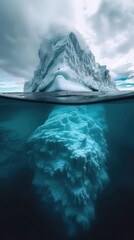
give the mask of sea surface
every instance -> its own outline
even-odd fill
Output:
[[[32,93],[27,94],[19,93],[10,93],[0,94],[0,240],[89,240],[134,240],[134,92],[124,92],[107,95],[104,93],[95,93],[91,95],[88,93],[65,93],[61,92],[56,94]],[[90,149],[91,163],[95,164],[94,157],[95,156],[98,168],[91,169],[90,175],[84,164],[84,169],[86,177],[92,185],[92,190],[88,193],[91,199],[90,203],[93,211],[88,215],[89,221],[88,227],[83,227],[83,220],[78,223],[64,214],[64,205],[61,206],[61,200],[54,201],[55,197],[50,186],[51,180],[60,181],[63,191],[66,187],[64,173],[58,175],[54,178],[55,171],[62,169],[61,165],[53,169],[54,173],[47,178],[42,171],[48,161],[47,157],[51,149],[52,154],[49,162],[54,164],[57,158],[62,155],[69,163],[70,159],[67,151],[66,145],[71,147],[71,136],[76,136],[76,142],[80,143],[79,135],[84,134],[87,136],[86,150]],[[46,147],[43,136],[52,137],[55,130],[55,136],[61,134],[64,147],[54,149],[57,144]],[[75,228],[74,232],[69,229],[69,221],[74,223]],[[89,134],[86,129],[81,127],[81,120],[84,125],[89,124]],[[83,150],[86,145],[80,145],[80,149],[76,148],[76,153]],[[43,167],[37,164],[43,161]],[[105,174],[99,174],[101,170],[105,171]],[[74,170],[78,171],[77,162]],[[76,114],[80,118],[77,123]],[[36,173],[40,175],[37,181]],[[59,194],[58,185],[57,190],[56,194]],[[79,204],[81,209],[82,200]],[[78,170],[82,171],[83,166]],[[75,123],[75,132],[73,127]]]

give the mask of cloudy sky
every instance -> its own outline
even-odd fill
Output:
[[[112,78],[126,77],[134,75],[134,0],[63,0],[0,0],[0,89],[7,89],[11,88],[14,90],[22,90],[24,82],[32,78],[34,70],[38,64],[38,49],[43,38],[48,32],[51,25],[56,22],[64,22],[74,26],[83,34],[90,48],[94,54],[97,61],[101,64],[106,64],[111,71]]]

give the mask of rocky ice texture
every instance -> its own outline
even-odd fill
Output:
[[[40,48],[39,52],[39,56],[40,62],[39,66],[35,72],[32,80],[25,83],[24,90],[26,92],[54,91],[64,90],[73,91],[105,91],[112,90],[116,89],[115,85],[112,81],[109,72],[106,68],[106,66],[102,66],[96,63],[94,55],[92,53],[81,38],[72,32],[65,34],[58,34],[57,36],[47,39],[45,39]]]
[[[54,212],[58,213],[68,226],[68,234],[75,234],[79,228],[88,229],[91,221],[94,217],[94,205],[98,193],[107,182],[108,178],[105,166],[107,151],[107,145],[105,139],[105,119],[103,109],[99,106],[57,106],[50,114],[46,122],[35,131],[29,139],[30,155],[30,163],[35,172],[33,183],[37,188],[38,193],[42,196],[42,200],[46,206],[47,206]]]

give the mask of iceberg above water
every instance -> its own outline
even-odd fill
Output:
[[[63,91],[110,91],[116,89],[114,82],[112,82],[109,72],[106,67],[99,64],[95,62],[95,58],[91,51],[80,36],[72,32],[70,33],[61,33],[54,36],[43,41],[39,50],[39,54],[40,64],[35,72],[32,80],[25,83],[24,90],[26,92],[40,92]]]
[[[108,181],[106,169],[107,144],[105,138],[105,131],[106,127],[104,117],[104,112],[102,106],[93,107],[89,106],[56,106],[50,114],[47,120],[39,127],[33,133],[28,142],[30,150],[29,154],[31,167],[34,169],[35,173],[33,180],[33,182],[45,206],[49,206],[53,213],[60,215],[63,220],[67,225],[68,229],[67,231],[69,235],[73,235],[77,233],[79,229],[88,230],[91,221],[94,217],[95,203],[98,193]]]

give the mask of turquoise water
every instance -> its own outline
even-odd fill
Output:
[[[6,240],[12,239],[17,240],[25,239],[33,240],[56,239],[60,240],[67,239],[74,239],[78,240],[89,239],[93,240],[102,239],[114,240],[117,239],[125,240],[134,239],[133,220],[134,222],[134,108],[134,99],[132,94],[129,98],[126,93],[126,98],[119,99],[107,100],[102,102],[94,97],[94,104],[90,102],[88,97],[82,98],[75,96],[71,97],[71,103],[64,97],[52,100],[47,95],[47,99],[41,101],[39,96],[34,97],[34,102],[2,97],[0,99],[0,205],[0,240]]]

